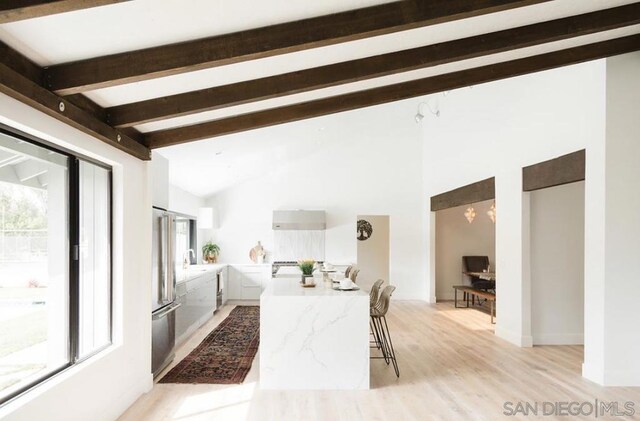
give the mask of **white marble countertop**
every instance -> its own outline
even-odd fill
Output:
[[[315,288],[302,288],[299,278],[274,278],[260,297],[260,385],[261,389],[284,390],[368,390],[370,377],[369,368],[370,347],[369,340],[369,295],[362,290],[352,291],[337,291],[332,289],[330,284],[320,281]]]
[[[294,278],[274,278],[262,294],[264,296],[283,297],[287,296],[298,297],[317,297],[321,296],[350,297],[361,295],[367,295],[369,294],[361,289],[353,291],[343,291],[335,290],[327,283],[323,281],[317,282],[316,287],[310,288],[303,287],[300,283],[300,277]],[[339,284],[331,284],[336,286]]]
[[[176,272],[176,283],[182,283],[199,277],[207,273],[211,272],[215,272],[227,266],[226,264],[203,264],[201,265],[191,265],[186,269],[179,267]]]

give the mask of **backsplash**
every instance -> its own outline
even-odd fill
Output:
[[[325,230],[276,230],[274,233],[274,244],[273,261],[295,261],[305,258],[311,258],[317,261],[324,261],[325,255]]]

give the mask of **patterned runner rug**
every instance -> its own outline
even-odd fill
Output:
[[[193,351],[173,368],[161,379],[159,383],[185,383],[196,384],[200,383],[215,384],[233,384],[242,383],[250,369],[259,346],[259,306],[237,306],[230,313]]]

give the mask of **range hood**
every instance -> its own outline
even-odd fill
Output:
[[[325,210],[277,210],[273,212],[273,223],[272,225],[274,230],[326,230],[326,225]]]

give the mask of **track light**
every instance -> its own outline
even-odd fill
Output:
[[[416,123],[419,124],[424,119],[425,115],[423,112],[423,106],[426,106],[429,112],[437,117],[441,116],[440,115],[440,111],[439,106],[436,99],[436,103],[433,108],[430,103],[430,97],[425,101],[421,102],[418,106],[417,112],[414,117]]]

